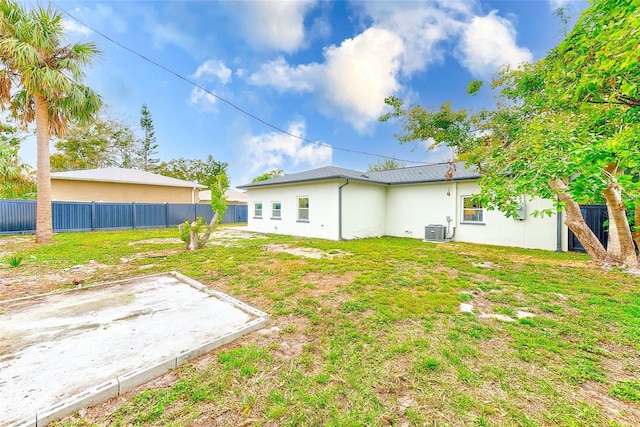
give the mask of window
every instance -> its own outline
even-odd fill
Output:
[[[255,202],[254,205],[254,218],[262,218],[262,202]]]
[[[272,202],[272,219],[280,219],[281,217],[281,202]]]
[[[309,197],[304,196],[302,197],[298,197],[298,221],[302,221],[307,222],[309,221]]]
[[[462,222],[471,223],[483,223],[483,208],[480,202],[476,201],[475,202],[471,196],[463,196],[463,209]]]

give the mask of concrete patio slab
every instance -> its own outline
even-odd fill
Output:
[[[248,332],[261,328],[269,318],[266,314],[224,294],[209,290],[199,283],[176,272],[132,279],[59,293],[0,302],[0,426],[43,426],[81,408],[117,395],[158,376],[190,359],[231,341]]]

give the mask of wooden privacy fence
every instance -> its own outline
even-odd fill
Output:
[[[198,217],[202,217],[207,223],[213,218],[213,212],[211,206],[207,204],[142,203],[78,202],[66,202],[54,201],[52,205],[53,230],[57,232],[72,231],[84,231],[173,227],[185,221],[193,221]],[[8,234],[31,233],[35,232],[36,214],[36,202],[32,200],[12,200],[0,199],[0,234]],[[223,216],[222,223],[238,223],[247,222],[248,209],[246,205],[229,205]]]

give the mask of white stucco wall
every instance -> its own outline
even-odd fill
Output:
[[[386,234],[392,236],[424,238],[424,227],[431,224],[437,224],[446,225],[446,216],[455,217],[455,183],[436,183],[430,184],[392,186],[388,188],[386,207],[387,212],[386,223]]]
[[[479,187],[475,182],[457,183],[457,197],[458,205],[456,222],[457,226],[454,240],[468,242],[551,250],[557,250],[557,220],[556,215],[535,218],[531,215],[535,210],[552,209],[553,205],[552,201],[537,198],[532,200],[524,198],[526,213],[525,219],[519,220],[508,218],[501,212],[496,210],[490,211],[485,209],[483,224],[471,224],[462,222],[462,198],[479,192]],[[566,229],[562,233],[566,236]]]
[[[342,238],[349,239],[368,237],[378,237],[386,234],[386,208],[387,186],[367,184],[358,182],[351,181],[347,186],[343,187],[342,232]]]
[[[281,234],[338,240],[338,186],[345,181],[328,181],[326,182],[277,186],[250,188],[248,192],[248,229],[258,232]],[[298,221],[298,196],[309,196],[309,222]],[[281,202],[281,219],[272,219],[272,202]],[[262,218],[254,218],[254,206],[256,202],[262,202],[263,208]]]
[[[453,233],[453,241],[553,250],[557,249],[557,215],[535,218],[530,214],[535,210],[552,209],[553,201],[540,199],[526,200],[526,217],[523,221],[506,217],[502,212],[483,210],[483,224],[462,222],[462,197],[479,193],[479,187],[475,181],[462,181],[390,186],[351,182],[343,188],[342,237],[348,239],[386,235],[402,237],[424,238],[425,226],[433,224],[448,225],[449,236]],[[251,231],[331,239],[336,241],[339,237],[338,189],[346,180],[334,180],[317,183],[307,183],[248,189],[249,211],[248,227]],[[297,196],[309,196],[309,222],[297,221]],[[271,218],[272,202],[280,202],[282,212],[280,220]],[[254,205],[257,201],[263,204],[263,218],[254,218]],[[567,250],[567,230],[563,223],[561,232],[562,238],[562,250]],[[447,215],[452,220],[447,224]]]
[[[449,235],[451,235],[455,225],[454,241],[554,250],[557,248],[557,215],[534,218],[531,214],[534,210],[553,209],[552,201],[540,199],[525,200],[526,218],[522,220],[508,218],[498,210],[489,211],[484,208],[482,224],[462,222],[462,198],[478,193],[480,189],[475,181],[399,186],[389,187],[387,201],[387,235],[424,238],[424,227],[431,224],[447,225],[446,216],[450,216]],[[562,225],[562,248],[566,251],[566,226]]]

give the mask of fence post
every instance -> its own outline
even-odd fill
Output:
[[[95,231],[96,229],[96,205],[95,201],[92,201],[91,204],[91,231]]]
[[[132,202],[132,229],[136,229],[136,201]]]
[[[165,228],[169,228],[169,203],[167,202],[165,202]]]

